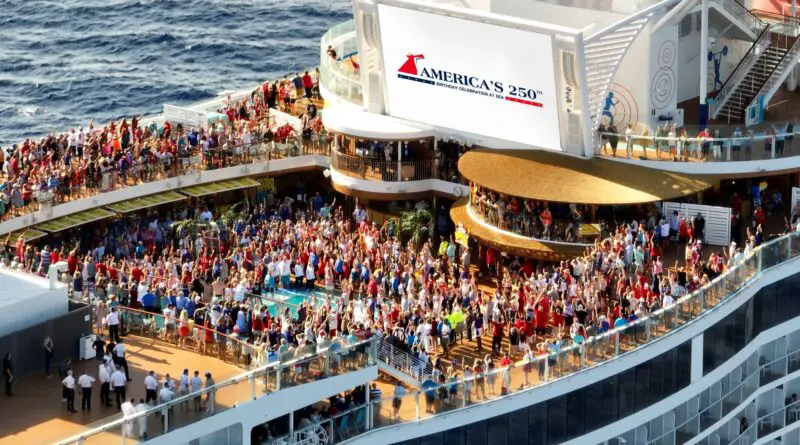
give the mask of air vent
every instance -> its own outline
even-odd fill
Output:
[[[373,48],[377,48],[378,44],[378,39],[376,34],[375,19],[375,14],[371,13],[363,12],[362,15],[362,27],[364,34],[364,40],[369,46]]]
[[[577,87],[577,83],[575,69],[575,56],[574,52],[570,51],[566,51],[562,50],[561,53],[562,64],[562,68],[564,79],[567,85],[573,87]]]

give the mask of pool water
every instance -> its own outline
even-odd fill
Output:
[[[284,306],[281,303],[286,303],[292,315],[296,317],[298,307],[305,301],[314,295],[316,298],[316,303],[318,308],[324,305],[328,294],[322,291],[316,290],[311,291],[307,290],[277,289],[274,294],[263,295],[271,300],[262,300],[262,303],[267,307],[270,314],[276,316],[283,311]],[[361,320],[364,312],[363,306],[359,300],[354,303],[355,320]],[[338,300],[334,298],[331,302],[332,307],[337,308],[338,304]]]
[[[271,300],[262,300],[263,304],[267,307],[271,315],[277,316],[279,312],[283,310],[281,302],[288,305],[292,314],[296,316],[298,307],[313,295],[317,300],[317,306],[321,307],[324,303],[327,295],[323,292],[315,290],[314,291],[304,290],[291,290],[282,288],[277,290],[272,294],[263,295]],[[336,301],[331,303],[336,308]]]

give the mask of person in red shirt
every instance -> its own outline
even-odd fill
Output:
[[[492,325],[492,353],[495,354],[500,352],[502,348],[502,341],[504,334],[504,330],[505,324],[502,315],[498,315],[493,318]]]
[[[311,77],[308,72],[309,71],[305,71],[305,72],[301,79],[304,87],[305,92],[305,96],[309,99],[312,97],[313,81]]]

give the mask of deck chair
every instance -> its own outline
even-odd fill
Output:
[[[357,410],[356,413],[354,422],[350,426],[349,424],[348,433],[352,433],[352,436],[360,434],[360,430],[359,428],[364,426],[366,411],[366,407],[362,407]]]
[[[349,428],[349,420],[352,414],[346,414],[341,418],[339,427],[336,432],[339,435],[340,441],[344,441],[345,439],[350,437]],[[347,434],[347,437],[344,435]]]

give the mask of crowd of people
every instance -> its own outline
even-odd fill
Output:
[[[646,125],[638,125],[628,124],[621,132],[613,121],[601,123],[598,129],[600,140],[599,154],[614,156],[623,155],[629,158],[634,155],[634,150],[637,145],[646,159],[650,150],[656,151],[655,159],[663,159],[662,155],[676,161],[694,161],[752,160],[754,146],[758,151],[760,146],[763,150],[764,156],[755,155],[759,158],[771,158],[774,152],[774,157],[783,157],[785,151],[792,152],[792,145],[796,130],[797,122],[788,122],[768,125],[763,128],[763,133],[757,134],[753,128],[734,127],[729,134],[719,129],[702,128],[696,135],[692,136],[687,128],[678,126],[674,123],[663,123],[652,130]],[[618,154],[618,146],[621,141],[625,144],[624,152]]]
[[[58,203],[194,170],[219,168],[266,156],[267,149],[261,142],[274,142],[282,150],[274,150],[276,155],[299,154],[301,148],[319,152],[327,146],[327,137],[313,100],[318,98],[318,72],[313,77],[307,72],[303,75],[265,83],[244,97],[234,100],[229,96],[203,128],[190,128],[167,121],[160,125],[153,121],[145,124],[139,116],[99,125],[90,121],[86,127],[73,128],[63,133],[52,133],[38,139],[30,138],[9,147],[0,147],[0,217],[6,218],[37,210],[40,203]],[[300,118],[300,127],[278,122],[270,113],[270,109],[284,111]]]
[[[247,352],[256,363],[268,363],[270,355],[284,357],[313,352],[317,346],[338,339],[354,342],[376,336],[428,363],[447,379],[479,374],[512,362],[548,353],[645,316],[706,284],[738,262],[765,240],[761,229],[748,233],[744,245],[709,253],[705,246],[703,217],[684,218],[676,214],[646,218],[615,227],[611,236],[597,240],[584,256],[552,265],[501,255],[493,249],[480,249],[479,260],[473,268],[473,252],[450,237],[418,243],[407,241],[396,225],[372,223],[359,205],[351,215],[316,193],[312,198],[295,202],[289,197],[271,207],[263,203],[250,206],[231,221],[218,221],[220,232],[188,228],[176,233],[173,222],[187,218],[217,219],[210,207],[198,207],[194,216],[187,207],[122,222],[81,247],[43,247],[38,251],[22,244],[10,250],[34,265],[66,260],[74,291],[96,300],[96,319],[104,322],[112,341],[119,339],[114,315],[120,306],[164,315],[167,338],[184,346],[190,336],[202,353],[220,352],[220,339],[229,337],[249,345]],[[492,338],[485,358],[467,369],[449,356],[452,345],[475,338],[479,352],[484,350],[483,336]],[[285,306],[278,312],[270,295],[280,288],[297,291],[320,289],[326,293],[312,293],[296,308]],[[677,250],[685,244],[685,256],[673,265],[665,264],[665,252]],[[495,281],[492,291],[479,286],[480,275]]]
[[[570,242],[586,242],[587,235],[581,231],[581,227],[592,222],[592,212],[589,206],[574,204],[551,203],[507,195],[493,191],[481,186],[473,185],[470,197],[472,210],[488,223],[499,228],[528,237],[540,239]],[[598,223],[597,228],[591,231],[594,237],[600,236],[605,223]]]

